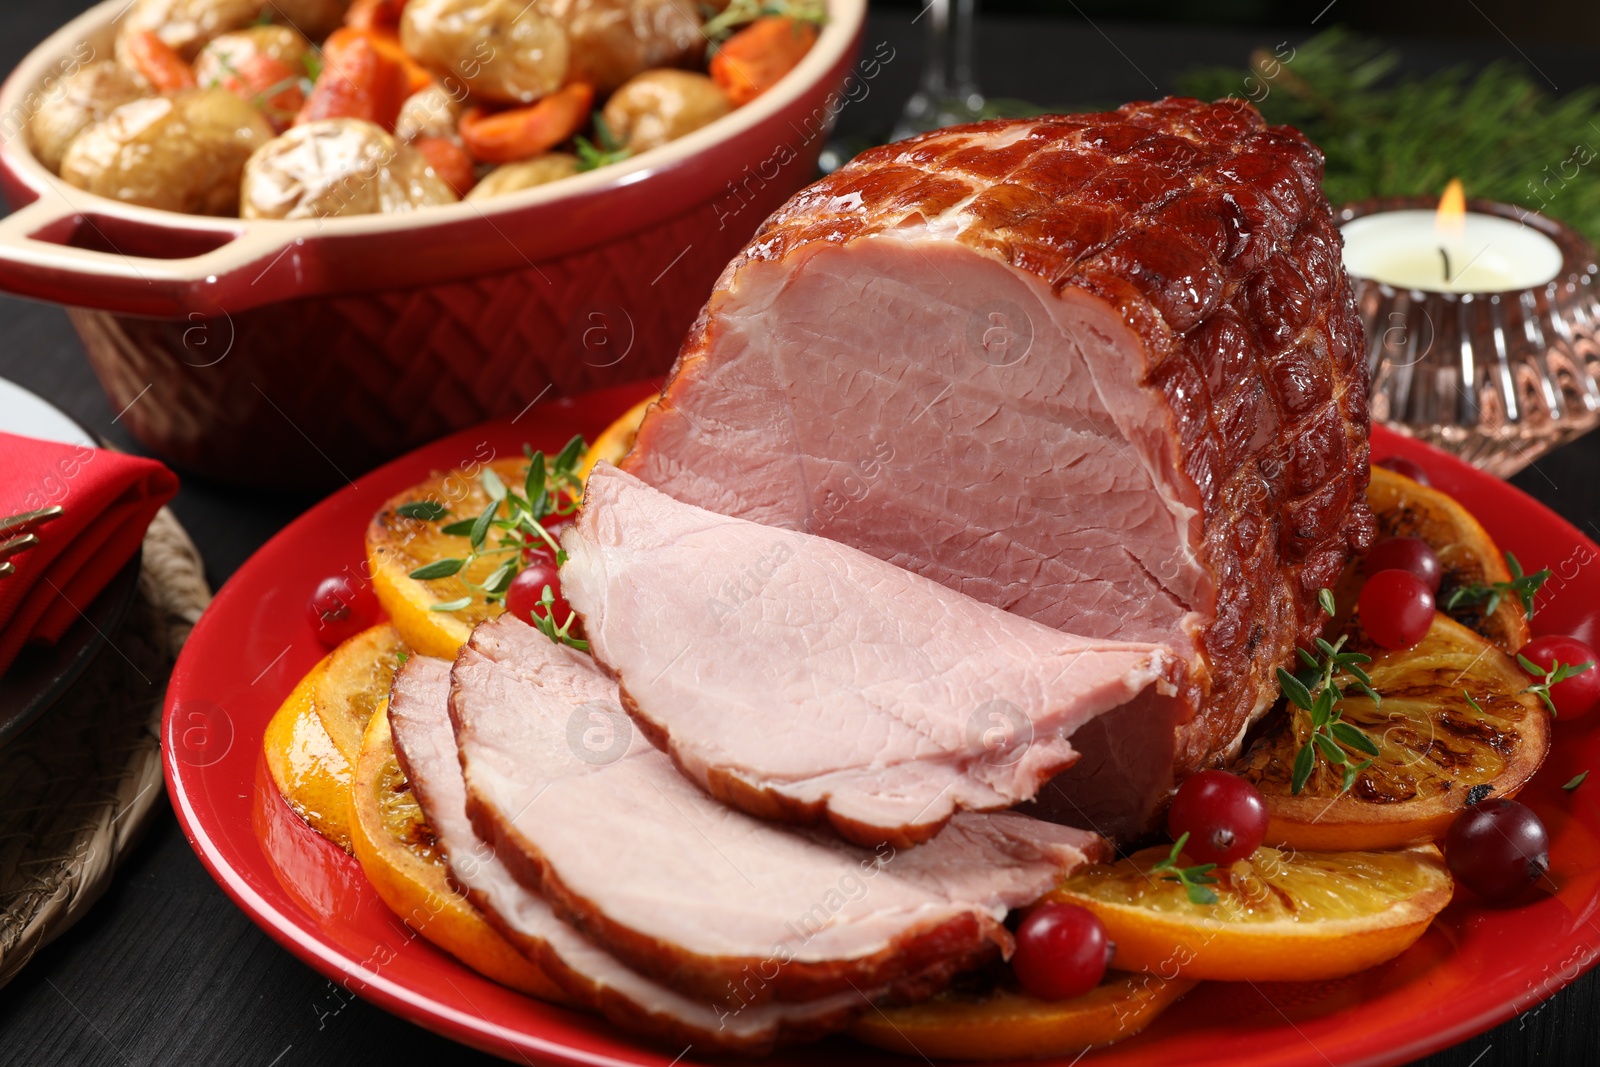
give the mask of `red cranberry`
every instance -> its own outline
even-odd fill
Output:
[[[322,643],[331,649],[373,625],[375,613],[367,602],[367,594],[346,576],[338,575],[323,579],[307,602],[308,616]]]
[[[1377,465],[1408,478],[1424,486],[1431,486],[1431,481],[1425,469],[1415,462],[1409,459],[1396,455],[1377,461]]]
[[[1206,770],[1187,778],[1177,791],[1168,812],[1168,832],[1176,842],[1185,832],[1190,835],[1183,851],[1196,863],[1214,863],[1224,867],[1251,855],[1261,843],[1266,833],[1269,816],[1263,797],[1255,786],[1242,778],[1221,770]]]
[[[1043,1000],[1064,1000],[1084,995],[1096,987],[1103,977],[1114,949],[1100,920],[1091,911],[1076,905],[1061,903],[1045,903],[1032,909],[1021,922],[1016,935],[1016,949],[1011,961],[1013,970],[1025,992]]]
[[[1445,838],[1444,849],[1448,865],[1459,882],[1491,902],[1505,902],[1513,899],[1544,875],[1549,866],[1549,836],[1540,819],[1531,809],[1516,801],[1497,799],[1484,801],[1466,808],[1452,824]]]
[[[1411,648],[1421,641],[1431,627],[1435,612],[1434,596],[1423,581],[1409,571],[1399,570],[1385,570],[1369,576],[1359,596],[1358,609],[1361,624],[1373,641],[1385,649],[1396,650]]]

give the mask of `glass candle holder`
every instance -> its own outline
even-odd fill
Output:
[[[1522,244],[1545,245],[1534,235],[1543,235],[1560,255],[1548,257],[1555,276],[1523,287],[1480,292],[1451,291],[1447,264],[1437,286],[1413,281],[1400,285],[1359,275],[1364,269],[1378,275],[1371,256],[1351,252],[1349,238],[1360,234],[1347,228],[1346,261],[1365,328],[1373,420],[1446,450],[1498,476],[1507,478],[1549,451],[1600,425],[1600,272],[1594,247],[1573,229],[1545,216],[1512,205],[1470,200],[1468,213],[1515,221],[1533,231]],[[1397,228],[1412,220],[1400,213],[1435,210],[1438,198],[1382,198],[1344,206],[1335,215],[1342,228],[1359,219],[1369,238],[1391,214]],[[1550,270],[1527,264],[1536,276],[1548,275]]]

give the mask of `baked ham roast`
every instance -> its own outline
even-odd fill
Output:
[[[553,642],[509,615],[478,626],[453,667],[450,707],[473,827],[520,884],[544,898],[558,915],[630,969],[697,1001],[740,1013],[760,1004],[816,1002],[841,995],[902,999],[926,998],[960,972],[1011,948],[1003,920],[1008,910],[1031,902],[1102,847],[1094,834],[1010,813],[957,815],[935,840],[912,849],[858,849],[829,832],[788,829],[726,807],[677,772],[668,758],[628,727],[615,684],[589,657]],[[510,929],[504,906],[484,897],[482,903]]]
[[[1145,723],[1148,750],[1102,746],[1095,766],[1133,769],[1168,756],[1179,775],[1221,760],[1278,694],[1273,673],[1321,628],[1316,596],[1374,533],[1366,502],[1369,418],[1361,332],[1330,209],[1320,189],[1321,154],[1295,129],[1267,126],[1248,103],[1167,99],[1102,113],[968,124],[869,151],[781,207],[724,273],[623,467],[675,498],[719,513],[835,539],[1007,611],[1086,638],[1166,644],[1187,668],[1181,684],[1185,721],[1165,740]]]
[[[603,462],[589,476],[583,510],[561,540],[569,556],[561,571],[563,594],[581,617],[595,658],[619,678],[622,705],[686,775],[723,801],[760,817],[802,824],[828,822],[846,839],[869,848],[886,842],[903,849],[933,837],[957,810],[1000,810],[1033,799],[1040,786],[1079,758],[1069,738],[1096,717],[1132,704],[1125,715],[1175,726],[1174,661],[1164,646],[1079,638],[984,603],[834,540],[712,513],[669,497]]]
[[[449,712],[450,662],[412,655],[395,675],[388,710],[396,753],[449,866],[451,879],[513,945],[553,976],[575,1002],[636,1033],[673,1043],[691,1043],[702,1048],[749,1053],[767,1052],[778,1043],[801,1040],[837,1030],[861,1012],[867,1003],[854,991],[808,1002],[751,1005],[739,1011],[682,995],[631,969],[558,917],[542,898],[525,888],[476,833],[467,814],[465,786]]]

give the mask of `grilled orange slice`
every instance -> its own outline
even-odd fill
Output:
[[[325,659],[301,680],[267,726],[263,747],[269,774],[290,808],[313,828],[346,851],[351,851],[349,799],[351,764],[331,739],[313,705],[313,693],[327,666]]]
[[[1183,886],[1151,868],[1170,854],[1167,846],[1142,850],[1115,864],[1094,864],[1076,871],[1046,898],[1085,906],[1100,917],[1116,947],[1113,968],[1200,979],[1267,981],[1313,981],[1345,976],[1389,960],[1409,947],[1450,900],[1454,882],[1439,850],[1430,844],[1392,852],[1298,852],[1261,847],[1248,859],[1214,871],[1216,904],[1191,902]]]
[[[579,469],[579,477],[585,479],[596,464],[602,460],[617,464],[632,450],[639,428],[649,408],[655,401],[656,397],[650,397],[636,404],[611,424],[594,442],[587,452]]]
[[[505,941],[449,882],[445,862],[395,755],[387,714],[373,714],[364,735],[351,792],[350,827],[353,852],[380,898],[417,932],[476,971],[496,981],[542,999],[564,1002],[566,998],[542,971]]]
[[[387,698],[394,674],[408,648],[395,628],[385,623],[370,628],[342,643],[325,660],[314,684],[312,702],[327,734],[351,767],[359,754],[363,734],[370,719]]]
[[[1512,797],[1538,769],[1549,749],[1550,715],[1535,696],[1526,692],[1531,681],[1512,659],[1485,638],[1440,613],[1419,645],[1404,651],[1385,651],[1370,644],[1356,628],[1350,647],[1373,656],[1365,668],[1382,700],[1380,704],[1354,692],[1338,704],[1342,719],[1361,729],[1380,751],[1345,793],[1341,772],[1320,756],[1301,794],[1291,794],[1293,758],[1309,737],[1310,724],[1305,714],[1286,716],[1267,728],[1232,770],[1256,784],[1266,799],[1270,818],[1266,842],[1301,849],[1380,849],[1440,839],[1476,787],[1495,797]],[[1352,763],[1367,758],[1352,750]]]
[[[1443,576],[1437,600],[1442,607],[1454,590],[1474,585],[1487,586],[1512,579],[1502,553],[1475,517],[1449,495],[1381,467],[1373,467],[1367,498],[1380,528],[1377,537],[1414,536],[1430,544],[1440,560]],[[1449,612],[1453,618],[1486,637],[1505,652],[1514,654],[1532,637],[1522,603],[1515,595],[1502,596],[1494,612],[1485,613],[1486,603],[1462,604]],[[1346,610],[1354,606],[1364,577],[1359,559],[1348,568],[1336,591],[1336,602]]]
[[[1063,1055],[1125,1039],[1139,1032],[1197,983],[1188,978],[1165,979],[1152,974],[1109,973],[1101,985],[1086,995],[1066,1001],[1044,1001],[1002,988],[978,998],[950,991],[931,1000],[904,1007],[875,1010],[862,1017],[849,1031],[854,1038],[874,1047],[913,1056],[961,1060],[1003,1060]]]
[[[426,564],[443,559],[464,559],[470,552],[469,538],[440,532],[441,526],[478,516],[491,501],[479,479],[482,465],[474,461],[457,470],[438,474],[390,499],[373,517],[366,533],[366,548],[376,596],[405,643],[417,653],[452,660],[477,623],[499,615],[503,609],[477,598],[459,610],[444,612],[433,610],[435,605],[453,603],[471,593],[463,580],[482,583],[500,564],[501,558],[490,556],[479,559],[456,576],[431,580],[412,579],[409,574]],[[521,487],[527,472],[527,459],[519,455],[487,464],[508,486]],[[433,503],[447,512],[437,520],[405,517],[396,509],[416,503]]]

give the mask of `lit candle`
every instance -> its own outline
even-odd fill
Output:
[[[1431,292],[1488,293],[1533,288],[1551,282],[1562,269],[1563,257],[1560,248],[1546,235],[1513,219],[1467,211],[1460,181],[1451,181],[1436,210],[1399,210],[1375,213],[1356,218],[1342,227],[1344,263],[1349,274],[1401,288]]]

